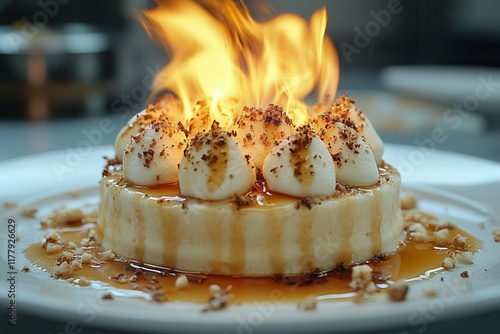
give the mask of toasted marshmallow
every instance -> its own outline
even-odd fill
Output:
[[[189,196],[205,200],[219,200],[246,193],[251,187],[255,183],[256,177],[254,169],[236,140],[234,134],[220,128],[217,122],[213,122],[210,132],[199,132],[189,143],[185,151],[179,167],[179,182],[181,195]]]
[[[362,111],[356,108],[354,101],[344,94],[340,98],[336,100],[331,110],[336,115],[341,118],[343,123],[349,122],[349,120],[353,122],[358,133],[363,136],[366,142],[372,148],[377,165],[381,164],[384,151],[384,146],[382,141],[369,119],[364,115]]]
[[[265,179],[270,190],[296,197],[321,196],[327,196],[335,193],[336,183],[336,176],[334,164],[331,156],[326,146],[310,127],[307,125],[298,128],[297,131],[274,147],[269,155],[265,158],[262,171]]]
[[[355,186],[366,186],[375,184],[378,180],[379,175],[376,161],[372,150],[363,138],[352,128],[340,122],[336,122],[323,133],[323,139],[327,144],[328,149],[332,155],[335,165],[336,174],[338,182],[344,185]]]
[[[188,137],[190,138],[194,137],[197,133],[209,131],[212,123],[213,122],[213,118],[210,112],[210,108],[206,101],[198,101],[193,111],[193,117],[186,123],[186,127],[188,131]]]
[[[276,142],[280,142],[294,132],[294,127],[290,118],[285,113],[281,107],[270,104],[265,110],[253,108],[244,108],[242,115],[235,121],[235,128],[238,134],[238,139],[245,153],[250,156],[252,163],[257,167],[262,168],[265,157],[270,153]]]
[[[182,115],[182,106],[179,100],[173,97],[167,95],[158,100],[156,104],[149,105],[146,109],[133,116],[121,130],[117,136],[114,145],[116,158],[119,162],[123,161],[124,148],[130,141],[132,136],[137,134],[139,130],[145,128],[154,121],[158,121],[163,119],[167,119],[174,124],[177,124],[181,120],[180,115]]]
[[[186,144],[186,137],[183,131],[179,127],[174,125],[167,121],[154,121],[136,134],[132,138],[125,147],[123,159],[123,171],[125,179],[137,185],[150,186],[159,184],[177,182],[178,166],[183,156],[183,152]]]

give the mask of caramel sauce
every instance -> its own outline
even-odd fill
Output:
[[[72,282],[76,284],[87,281],[96,289],[109,288],[112,294],[128,296],[127,291],[143,291],[145,299],[153,291],[162,291],[166,301],[207,302],[210,297],[208,287],[212,284],[217,284],[223,288],[232,285],[232,304],[268,300],[273,296],[279,295],[281,301],[292,302],[303,300],[311,295],[317,296],[318,300],[329,299],[336,300],[350,298],[355,295],[348,287],[351,278],[350,269],[336,269],[331,271],[300,276],[255,278],[215,276],[198,273],[187,273],[119,258],[99,263],[83,264],[83,269],[74,271]],[[419,243],[410,239],[394,253],[380,259],[374,259],[367,262],[373,269],[374,281],[382,292],[391,281],[405,280],[408,282],[422,280],[444,270],[441,265],[448,249],[460,253],[452,244],[446,246],[438,247],[431,243]],[[24,251],[25,256],[38,268],[50,273],[58,254],[47,254],[40,243],[29,245]],[[81,239],[87,236],[88,229],[96,227],[94,223],[88,222],[69,226],[59,226],[57,230],[63,243],[72,241],[78,244]],[[467,237],[468,251],[477,252],[482,245],[481,241],[461,229],[454,227],[450,229],[450,240],[458,234]],[[187,288],[179,290],[175,289],[175,282],[179,274],[186,274],[190,283]],[[75,255],[88,252],[97,256],[101,248],[97,246],[76,248]],[[127,278],[138,276],[134,279],[121,283],[115,278],[122,274]],[[238,236],[236,232],[234,242],[238,242]],[[310,257],[313,252],[305,251]],[[138,296],[131,293],[130,296]]]

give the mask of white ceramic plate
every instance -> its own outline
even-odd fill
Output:
[[[500,256],[500,244],[493,241],[491,230],[500,226],[498,208],[493,207],[500,193],[500,164],[465,156],[432,150],[431,154],[420,153],[425,157],[420,160],[419,148],[390,145],[386,145],[385,160],[401,169],[405,188],[415,193],[423,210],[453,222],[473,235],[484,240],[484,247],[476,256],[474,265],[462,265],[454,270],[439,273],[412,286],[407,301],[400,303],[391,303],[382,298],[360,305],[349,302],[319,302],[317,310],[308,312],[297,310],[295,303],[274,304],[270,301],[234,306],[219,312],[200,313],[202,305],[178,302],[158,304],[118,297],[111,301],[103,301],[101,297],[106,291],[73,286],[63,281],[57,281],[36,270],[26,273],[16,270],[17,289],[16,302],[18,308],[43,317],[66,321],[68,325],[75,326],[71,321],[81,325],[126,330],[169,332],[237,332],[241,333],[270,332],[341,332],[357,330],[387,329],[398,326],[411,327],[417,331],[430,322],[500,307]],[[16,245],[16,267],[21,268],[28,262],[21,253],[24,248],[41,237],[38,228],[39,218],[32,219],[21,216],[20,209],[26,205],[38,208],[38,218],[60,206],[76,206],[92,210],[98,202],[97,185],[104,162],[102,155],[112,155],[112,147],[95,147],[84,156],[69,151],[48,153],[11,160],[0,165],[0,182],[3,186],[0,201],[18,201],[18,208],[2,211],[2,227],[10,217],[15,220],[17,232],[20,238]],[[6,269],[6,227],[1,232],[1,266]],[[426,298],[421,290],[431,284],[440,291],[435,298]],[[463,280],[459,274],[466,269],[472,277]],[[0,285],[2,291],[7,291],[6,281],[2,278]],[[456,193],[473,196],[474,200],[459,197]],[[79,197],[68,196],[69,192],[79,192]],[[2,302],[8,302],[6,294],[1,293]],[[486,229],[480,229],[480,222],[485,222]]]

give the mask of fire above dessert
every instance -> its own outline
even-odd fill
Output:
[[[334,46],[325,35],[326,9],[315,12],[309,24],[297,16],[287,14],[263,23],[254,21],[242,2],[225,1],[161,1],[156,9],[144,13],[143,22],[149,33],[164,43],[173,58],[155,80],[154,94],[168,90],[167,94],[131,119],[118,135],[115,144],[116,158],[105,168],[101,185],[101,201],[97,226],[102,245],[123,257],[166,267],[209,274],[249,276],[293,275],[360,263],[379,255],[394,252],[403,238],[403,220],[399,202],[400,177],[397,171],[383,161],[383,144],[372,125],[351,99],[344,95],[333,102],[338,78],[338,66]],[[302,100],[316,88],[321,99],[319,104],[309,108]],[[327,255],[324,250],[324,240],[328,245]]]

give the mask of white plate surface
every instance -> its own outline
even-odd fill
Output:
[[[17,289],[16,302],[19,309],[52,319],[75,322],[82,325],[125,330],[168,332],[238,332],[242,333],[269,332],[337,332],[384,329],[400,326],[411,327],[417,331],[430,322],[488,310],[500,306],[500,243],[494,243],[491,233],[492,229],[500,227],[499,208],[494,206],[500,194],[500,164],[466,156],[433,150],[429,153],[415,147],[386,145],[385,160],[401,169],[405,190],[410,190],[416,194],[422,209],[441,218],[452,221],[473,235],[484,240],[484,247],[475,257],[475,264],[440,273],[411,286],[407,302],[391,303],[382,298],[362,305],[357,305],[350,302],[319,302],[317,310],[311,312],[299,311],[294,303],[274,304],[270,301],[234,306],[220,312],[200,313],[202,305],[176,302],[159,304],[119,297],[105,303],[101,298],[105,291],[73,286],[63,281],[54,280],[39,272],[22,273],[17,269]],[[77,206],[92,210],[98,202],[97,184],[104,161],[101,156],[113,154],[111,147],[95,147],[83,157],[68,151],[48,153],[11,160],[0,165],[0,183],[4,186],[0,196],[0,201],[18,201],[18,208],[8,210],[2,209],[2,225],[10,218],[14,218],[20,239],[16,245],[16,266],[21,269],[27,262],[20,251],[41,237],[38,228],[39,218],[29,219],[20,215],[21,208],[27,204],[39,209],[37,217],[63,206]],[[6,229],[1,231],[1,266],[6,269]],[[436,298],[425,297],[421,290],[431,284],[440,291]],[[466,269],[472,277],[463,280],[459,273]],[[5,280],[1,279],[1,291],[6,291]],[[81,195],[76,198],[67,195],[76,191]],[[485,229],[480,228],[479,222],[487,224]],[[6,294],[0,296],[5,303]]]

